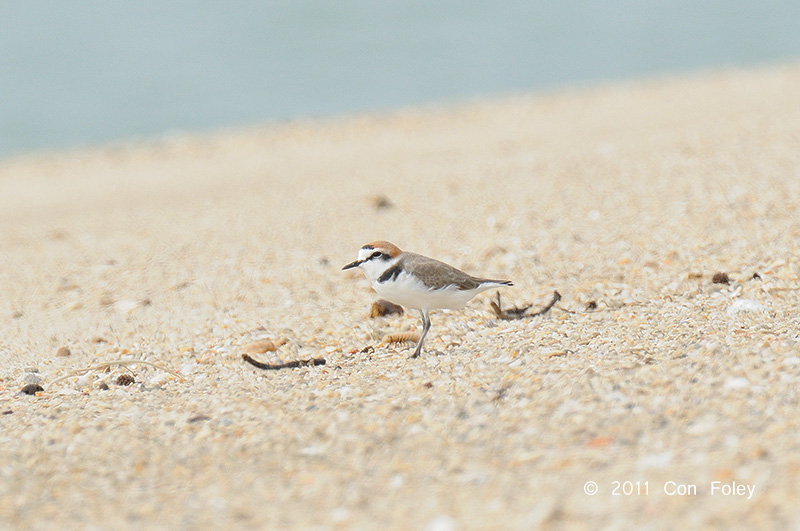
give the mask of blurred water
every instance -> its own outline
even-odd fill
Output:
[[[422,102],[459,100],[479,95],[537,90],[579,83],[708,68],[800,60],[800,3],[795,0],[660,1],[622,0],[575,1],[379,0],[273,0],[269,1],[149,0],[0,0],[0,157],[33,150],[66,148],[180,130],[202,130],[303,117],[398,107]]]

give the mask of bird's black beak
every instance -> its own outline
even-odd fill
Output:
[[[360,266],[360,264],[363,262],[360,260],[356,260],[346,265],[341,269],[344,270],[345,270]]]

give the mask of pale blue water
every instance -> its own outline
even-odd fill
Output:
[[[206,130],[314,115],[330,115],[392,108],[420,103],[457,101],[478,96],[550,89],[573,84],[705,69],[800,60],[800,3],[796,0],[659,1],[633,0],[582,1],[364,0],[181,1],[147,0],[0,0],[0,157],[36,150],[76,147],[182,130]]]

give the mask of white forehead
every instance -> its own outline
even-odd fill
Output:
[[[375,252],[377,251],[381,251],[386,252],[381,249],[377,248],[362,248],[359,250],[358,259],[361,260],[365,260]]]

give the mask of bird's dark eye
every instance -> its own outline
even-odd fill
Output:
[[[376,251],[370,255],[369,260],[375,259],[378,258],[382,258],[386,256],[386,254],[380,251]]]

